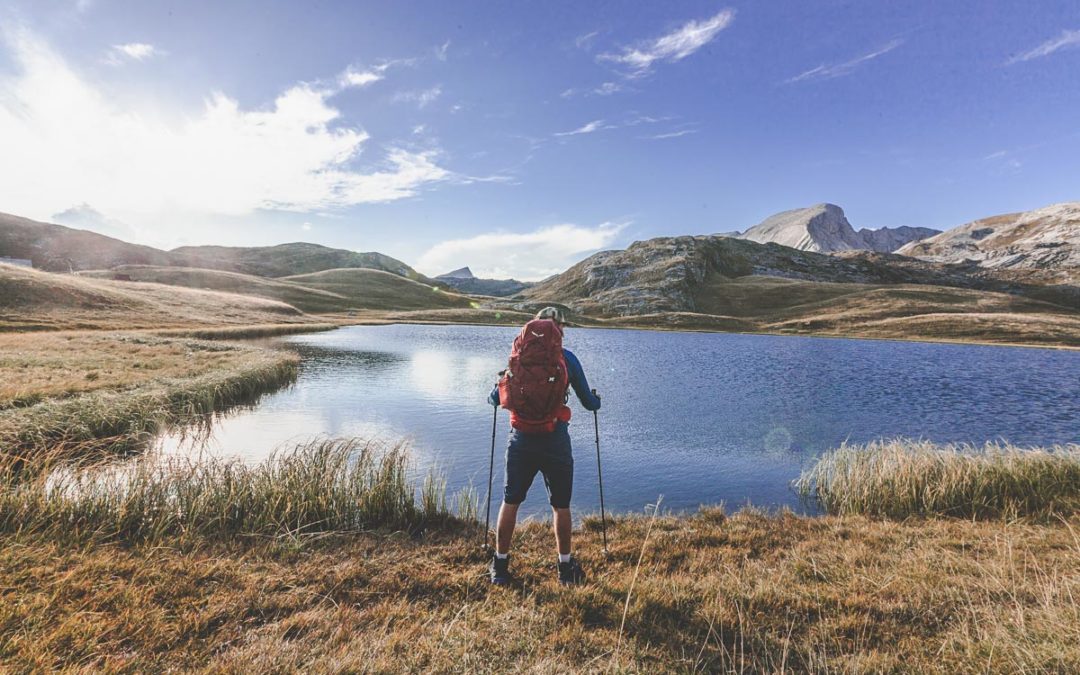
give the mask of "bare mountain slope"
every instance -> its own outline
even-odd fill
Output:
[[[901,227],[873,230],[863,229],[856,232],[847,219],[842,209],[834,204],[822,203],[814,206],[786,211],[773,215],[737,237],[760,243],[776,243],[800,250],[826,253],[849,250],[868,250],[882,252],[892,252],[909,242],[935,235],[939,231],[926,228]]]
[[[978,220],[950,230],[924,241],[908,244],[900,250],[901,254],[939,262],[960,262],[971,259],[983,267],[1046,270],[1080,269],[1080,201],[1054,205],[1031,211],[1001,215]]]

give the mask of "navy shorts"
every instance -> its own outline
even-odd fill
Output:
[[[537,472],[541,472],[549,493],[551,506],[555,508],[569,508],[572,490],[574,464],[567,422],[558,422],[554,432],[529,434],[514,429],[510,432],[505,465],[504,501],[509,504],[518,505],[524,500]]]

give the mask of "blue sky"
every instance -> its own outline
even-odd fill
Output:
[[[856,228],[907,225],[947,228],[975,218],[1080,199],[1080,3],[1070,2],[503,2],[177,3],[14,0],[0,10],[0,211],[85,226],[132,241],[167,247],[188,244],[262,245],[301,240],[393,255],[431,274],[468,264],[481,275],[541,278],[597,250],[655,236],[743,230],[775,212],[826,201],[842,205]]]

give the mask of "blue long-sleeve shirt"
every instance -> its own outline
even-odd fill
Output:
[[[592,411],[599,410],[601,406],[601,399],[592,393],[580,362],[572,352],[564,348],[563,353],[566,364],[570,384],[583,407],[587,410]],[[501,404],[497,383],[488,397],[488,403],[496,407]]]

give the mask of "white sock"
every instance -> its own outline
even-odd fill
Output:
[[[571,558],[571,554],[558,554],[558,558],[560,563],[565,563],[569,562]]]
[[[507,559],[509,555],[508,553],[500,553],[496,551],[495,556],[499,559]]]

